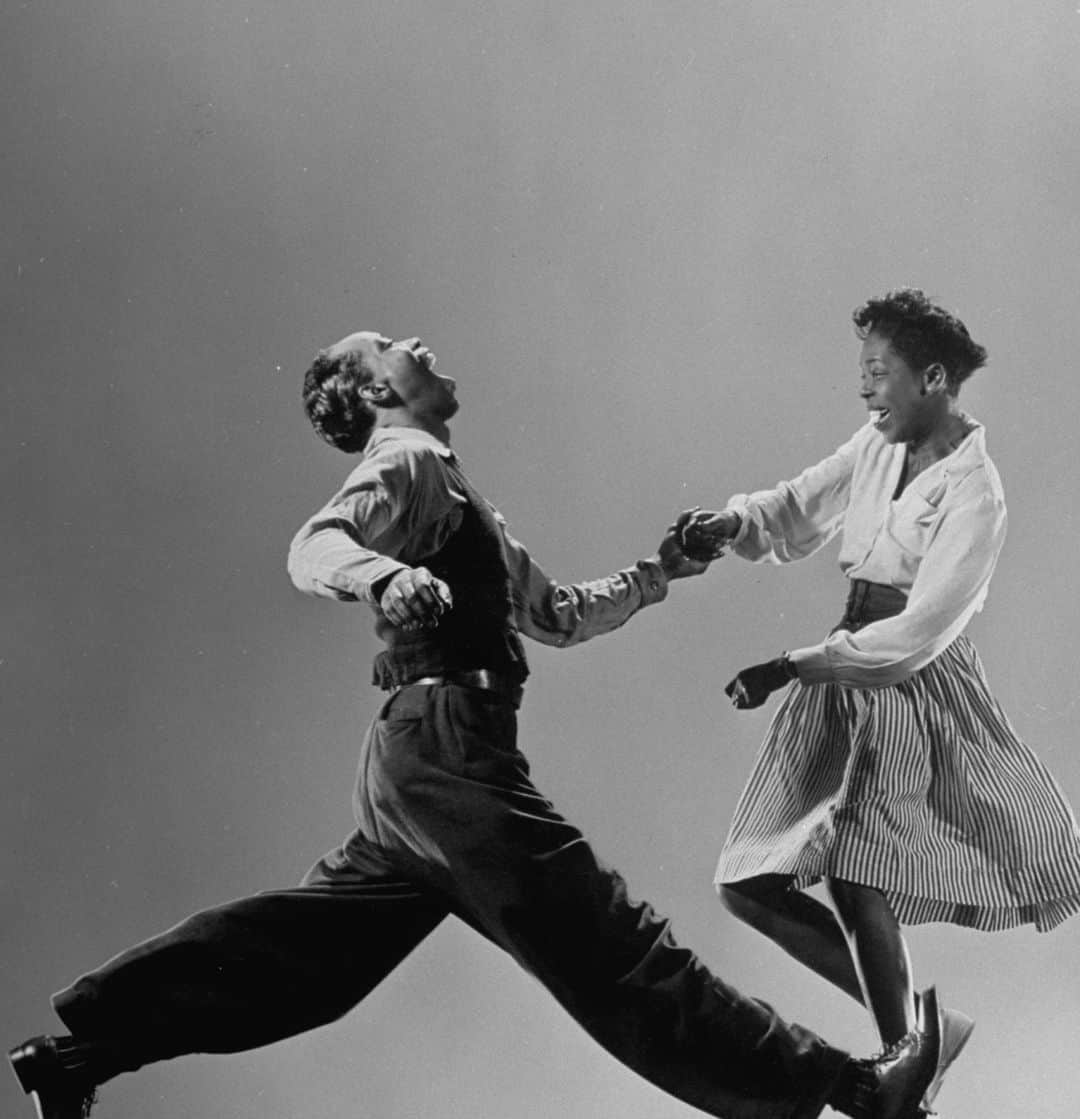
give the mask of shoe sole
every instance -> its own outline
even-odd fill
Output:
[[[975,1026],[974,1021],[958,1011],[946,1010],[943,1013],[944,1026],[941,1044],[941,1055],[936,1073],[925,1094],[921,1106],[929,1111],[942,1086],[946,1073],[968,1043]]]

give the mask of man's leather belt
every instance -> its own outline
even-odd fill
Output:
[[[487,669],[471,669],[419,677],[402,684],[402,687],[416,685],[457,685],[491,692],[505,699],[515,707],[519,707],[523,697],[523,686],[506,675]]]

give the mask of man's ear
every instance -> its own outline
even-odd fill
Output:
[[[359,395],[364,402],[376,407],[384,407],[396,402],[396,395],[387,383],[382,382],[370,381],[359,387]]]

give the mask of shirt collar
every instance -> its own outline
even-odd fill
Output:
[[[962,417],[971,425],[971,429],[954,450],[927,469],[939,466],[948,472],[958,468],[963,469],[969,465],[984,460],[987,456],[984,426],[972,416],[965,412]],[[892,453],[901,457],[906,451],[905,444],[893,444],[891,448]],[[885,442],[871,420],[866,425]]]
[[[396,441],[433,450],[441,456],[448,459],[456,457],[449,445],[423,429],[397,426],[388,426],[376,429],[367,445],[367,449],[373,449],[385,442]]]
[[[978,462],[986,458],[985,430],[982,424],[967,413],[963,413],[963,418],[973,427],[950,455],[946,456],[944,460],[946,471],[951,471],[957,468],[965,468],[974,462]]]
[[[989,461],[985,445],[985,430],[981,424],[965,413],[964,417],[973,427],[954,450],[917,475],[905,489],[904,493],[916,493],[933,506],[939,505],[949,484],[949,479],[959,480]],[[904,449],[902,444],[896,446],[901,462]]]

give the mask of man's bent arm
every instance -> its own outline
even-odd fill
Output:
[[[299,530],[289,547],[288,572],[295,586],[305,593],[344,602],[364,602],[376,606],[382,590],[393,576],[413,565],[413,552],[436,544],[453,529],[455,508],[461,501],[449,491],[431,455],[397,443],[388,443],[358,465],[340,492]]]

